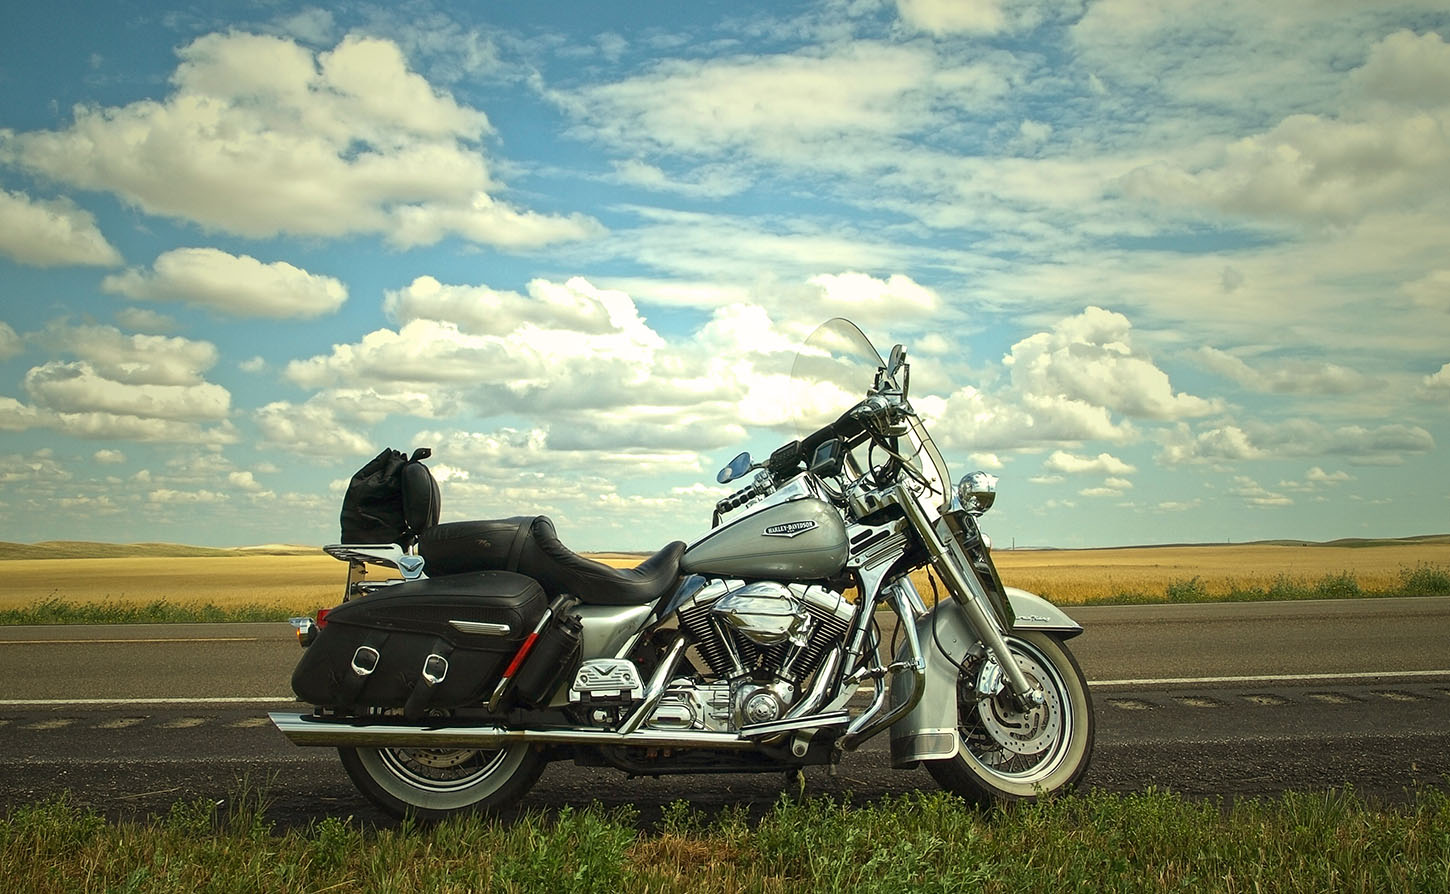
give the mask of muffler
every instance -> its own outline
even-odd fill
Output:
[[[724,749],[752,749],[756,743],[732,733],[684,730],[677,731],[642,728],[626,734],[590,728],[553,727],[529,729],[514,729],[490,725],[470,726],[430,726],[388,723],[369,723],[286,713],[271,713],[268,718],[292,743],[302,746],[444,748],[496,749],[513,742],[588,745],[619,745],[639,747],[690,747]]]

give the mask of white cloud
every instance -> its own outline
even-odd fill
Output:
[[[1254,391],[1278,393],[1341,395],[1364,391],[1380,383],[1353,369],[1327,361],[1289,360],[1262,363],[1256,367],[1227,352],[1206,346],[1198,349],[1193,355],[1202,366],[1233,380]]]
[[[1136,471],[1135,467],[1108,453],[1101,453],[1094,457],[1082,457],[1058,450],[1052,453],[1043,466],[1044,470],[1051,472],[1060,472],[1066,474],[1089,474],[1120,475],[1130,474]]]
[[[1450,104],[1450,48],[1440,34],[1430,32],[1418,35],[1409,30],[1399,30],[1387,36],[1373,47],[1364,65],[1353,72],[1351,80],[1369,99],[1413,107],[1435,107]]]
[[[182,48],[169,97],[112,108],[78,106],[68,130],[19,133],[0,131],[0,160],[82,189],[111,191],[144,211],[256,238],[282,234],[333,237],[356,233],[380,233],[401,247],[433,243],[449,235],[490,244],[531,246],[597,234],[598,223],[580,216],[558,217],[518,210],[503,201],[478,145],[491,130],[484,113],[460,104],[410,69],[396,43],[352,34],[330,51],[315,54],[287,38],[230,32],[203,35]]]
[[[325,457],[353,457],[368,454],[376,449],[369,438],[341,423],[334,408],[319,402],[310,402],[300,405],[287,401],[275,401],[264,406],[253,412],[253,418],[262,435],[262,446],[285,451],[290,455]]]
[[[938,312],[942,306],[941,299],[934,290],[920,285],[908,276],[896,273],[882,280],[856,271],[837,274],[822,274],[811,278],[808,283],[821,289],[821,304],[837,314],[865,324],[888,320],[900,321],[904,318],[924,317]]]
[[[1002,362],[1010,368],[1013,386],[1041,401],[1078,401],[1133,417],[1167,420],[1206,415],[1220,408],[1216,402],[1173,391],[1169,378],[1147,354],[1133,347],[1131,324],[1124,315],[1090,306],[1080,314],[1060,320],[1051,331],[1036,334],[1016,343]]]
[[[1144,166],[1122,178],[1121,186],[1128,195],[1170,203],[1204,206],[1251,218],[1296,220],[1316,228],[1327,222],[1348,223],[1378,210],[1439,206],[1450,192],[1450,80],[1450,48],[1435,33],[1417,37],[1404,31],[1389,35],[1372,49],[1367,63],[1351,75],[1348,84],[1363,88],[1376,101],[1358,107],[1342,106],[1337,114],[1305,113],[1287,115],[1269,130],[1229,142],[1214,159],[1198,165],[1172,161]]]
[[[121,464],[126,462],[126,456],[122,451],[111,449],[102,449],[96,451],[93,455],[94,461],[101,464]]]
[[[238,435],[230,420],[223,420],[220,424],[209,426],[183,420],[139,416],[102,411],[90,412],[56,412],[36,410],[36,423],[74,437],[91,440],[127,441],[205,445],[211,447],[237,443]]]
[[[110,266],[122,263],[121,255],[102,235],[92,214],[67,199],[35,200],[24,193],[0,189],[0,254],[24,264],[45,267],[71,265]],[[4,130],[0,130],[0,153],[3,153]]]
[[[1422,389],[1427,396],[1441,396],[1450,395],[1450,363],[1445,363],[1436,373],[1425,376],[1422,380]]]
[[[823,50],[809,49],[789,54],[661,62],[646,74],[611,84],[587,87],[573,94],[556,94],[556,99],[597,136],[617,145],[703,156],[725,155],[739,147],[765,159],[856,171],[883,163],[896,166],[879,141],[897,135],[930,132],[947,110],[977,108],[996,101],[1008,88],[1000,74],[984,64],[955,65],[923,47],[856,41]]]
[[[1346,456],[1351,463],[1366,465],[1399,465],[1406,455],[1425,454],[1435,449],[1435,438],[1421,426],[1398,423],[1369,428],[1359,425],[1343,425],[1332,428],[1312,419],[1294,418],[1269,422],[1253,420],[1239,424],[1223,422],[1213,423],[1194,433],[1183,423],[1162,433],[1163,449],[1159,455],[1160,460],[1170,465],[1182,463],[1322,456]]]
[[[620,182],[657,191],[676,194],[694,198],[722,198],[737,194],[749,187],[750,181],[747,176],[725,165],[705,165],[691,168],[683,174],[670,174],[660,167],[638,159],[613,162],[615,177]]]
[[[72,477],[71,473],[56,460],[49,449],[43,449],[27,454],[0,455],[0,484],[20,483],[31,484],[50,482],[69,481]]]
[[[1342,470],[1331,473],[1326,472],[1321,468],[1316,466],[1310,468],[1306,474],[1306,480],[1315,483],[1335,484],[1354,480],[1352,476]]]
[[[227,480],[230,485],[240,490],[252,493],[259,493],[264,490],[263,486],[256,481],[252,471],[236,471],[228,473]]]
[[[42,420],[42,414],[33,407],[24,404],[9,396],[0,396],[0,431],[24,431],[39,425]]]
[[[1427,309],[1444,313],[1450,313],[1450,269],[1436,269],[1412,282],[1404,284],[1403,290],[1416,304]]]
[[[162,488],[153,491],[148,494],[148,502],[155,504],[214,504],[226,502],[229,498],[226,494],[209,490],[183,491]]]
[[[0,361],[7,360],[21,353],[23,349],[23,341],[13,328],[6,323],[0,321]]]
[[[0,428],[15,430],[44,427],[82,438],[219,445],[235,442],[237,435],[229,420],[231,396],[227,388],[206,381],[202,374],[216,362],[217,350],[211,343],[175,337],[123,333],[111,326],[52,324],[39,336],[42,342],[80,359],[73,361],[53,360],[29,369],[23,382],[34,405],[24,405],[10,398],[0,398]]]
[[[212,343],[177,337],[141,334],[126,334],[112,326],[54,323],[44,331],[44,339],[48,344],[89,364],[97,375],[130,385],[172,385],[189,386],[203,383],[203,373],[217,363],[218,351]]]
[[[206,307],[233,316],[283,318],[311,318],[336,311],[347,298],[347,288],[335,277],[313,274],[283,261],[265,263],[247,255],[235,256],[213,248],[180,248],[165,252],[156,259],[150,272],[134,269],[106,277],[101,284],[104,290],[142,301],[175,301]]]
[[[98,413],[182,422],[207,422],[225,419],[230,409],[230,394],[225,388],[211,383],[181,384],[136,384],[107,378],[85,361],[69,362],[53,361],[29,370],[25,378],[25,387],[37,405],[60,414]]]
[[[1244,499],[1245,503],[1255,508],[1273,508],[1293,505],[1293,499],[1282,494],[1268,490],[1252,479],[1246,476],[1235,476],[1229,492]]]
[[[897,7],[902,20],[913,27],[936,34],[961,32],[979,34],[992,34],[1004,29],[1006,22],[1001,0],[897,0]]]
[[[612,313],[632,313],[632,307],[625,311],[621,294],[596,289],[580,278],[561,286],[539,278],[530,283],[528,297],[515,292],[502,292],[485,286],[445,285],[432,276],[420,276],[404,289],[386,292],[384,307],[389,316],[404,324],[419,320],[444,321],[457,325],[461,332],[479,335],[505,335],[526,325],[542,329],[567,329],[596,335],[616,330]]]
[[[172,332],[178,329],[177,321],[169,316],[147,308],[126,307],[117,311],[115,315],[116,321],[125,327],[134,331],[156,333]]]

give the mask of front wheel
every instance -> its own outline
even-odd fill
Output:
[[[527,743],[513,743],[500,750],[393,748],[338,748],[343,766],[360,793],[393,816],[435,820],[463,810],[491,812],[509,806],[525,794],[543,771],[546,761],[537,748]]]
[[[1074,787],[1084,773],[1093,749],[1095,725],[1087,684],[1073,655],[1058,638],[1039,632],[1025,631],[1006,636],[1007,645],[1030,684],[1042,690],[1043,702],[1021,710],[1005,683],[1005,675],[993,658],[973,664],[958,678],[957,711],[958,754],[953,758],[925,762],[929,772],[943,788],[981,804],[1021,800]]]

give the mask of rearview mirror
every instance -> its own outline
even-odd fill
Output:
[[[753,466],[749,452],[742,452],[733,459],[725,468],[721,469],[717,476],[717,483],[726,484],[745,475]]]

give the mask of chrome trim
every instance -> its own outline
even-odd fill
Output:
[[[423,679],[431,686],[442,682],[446,679],[449,667],[447,659],[443,656],[434,653],[427,656],[423,664],[422,675]]]
[[[374,647],[363,645],[357,648],[351,661],[351,669],[359,676],[367,676],[375,671],[380,660],[380,652]],[[365,659],[361,663],[359,659]]]
[[[909,654],[905,660],[893,662],[888,671],[897,670],[909,672],[905,679],[910,688],[902,700],[896,701],[884,715],[880,711],[887,701],[889,689],[880,678],[876,679],[876,696],[869,708],[852,722],[839,744],[844,750],[853,750],[866,740],[892,725],[915,708],[925,691],[927,674],[927,661],[922,652],[919,635],[913,622],[907,590],[898,583],[890,585],[891,597],[902,628],[906,633],[906,648]]]
[[[450,620],[449,625],[462,633],[499,636],[507,636],[512,632],[512,628],[507,624],[461,620]]]
[[[294,744],[301,746],[457,748],[495,749],[512,742],[553,743],[588,745],[624,745],[650,747],[693,747],[742,750],[756,747],[756,743],[732,733],[643,729],[627,734],[598,729],[565,727],[530,729],[514,729],[496,726],[467,726],[439,727],[404,724],[367,724],[317,718],[291,713],[270,713],[268,718]]]
[[[405,580],[416,580],[423,577],[424,560],[419,556],[409,554],[394,542],[384,544],[334,544],[323,547],[324,552],[340,560],[352,563],[374,564],[397,569]]]
[[[669,680],[673,678],[686,646],[686,637],[681,634],[676,637],[668,652],[662,660],[651,679],[643,701],[639,706],[619,727],[618,733],[623,736],[630,736],[637,733],[642,723],[652,715],[663,697]]]
[[[813,730],[846,725],[850,720],[850,714],[846,710],[824,714],[819,714],[795,718],[787,718],[743,726],[740,730],[740,736],[746,738],[759,738],[789,732],[808,729]]]

